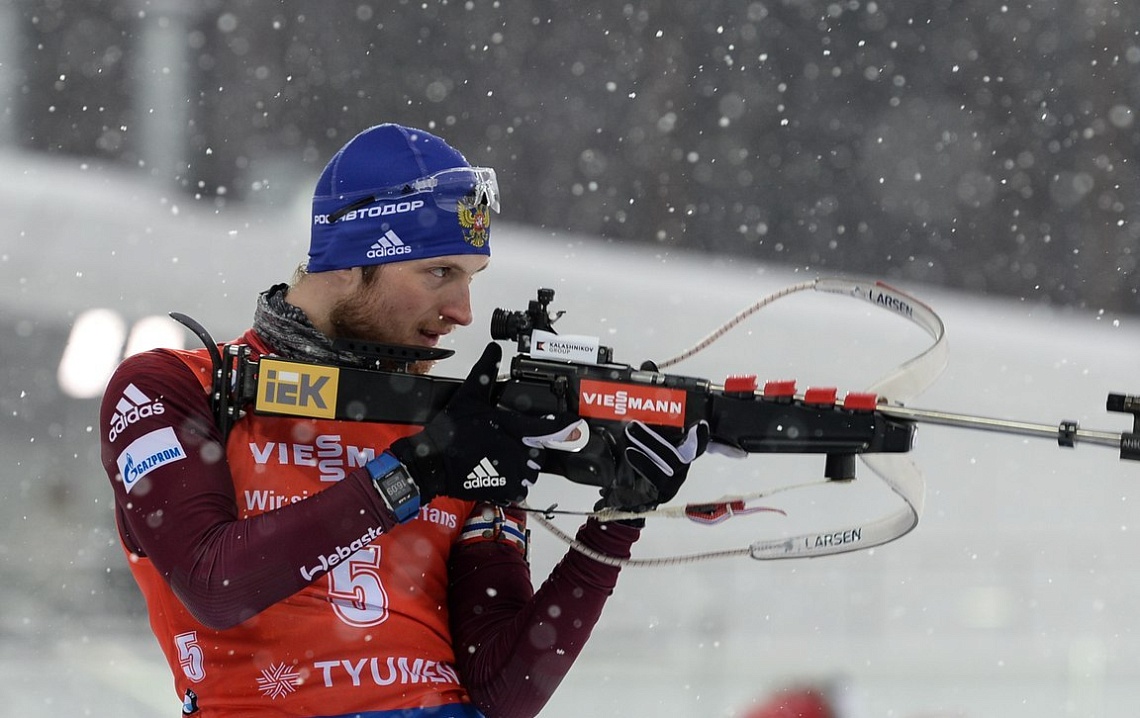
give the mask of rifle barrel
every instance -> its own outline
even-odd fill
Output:
[[[1122,435],[1118,433],[1080,429],[1066,432],[1064,424],[1060,426],[954,413],[943,411],[912,408],[882,403],[877,409],[883,414],[895,418],[954,427],[1061,440],[1066,434],[1075,443],[1087,443],[1101,445],[1119,449],[1121,445]]]

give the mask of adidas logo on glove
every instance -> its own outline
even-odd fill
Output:
[[[498,473],[491,461],[485,457],[480,462],[467,476],[462,488],[469,490],[490,487],[500,487],[506,485],[506,479]]]

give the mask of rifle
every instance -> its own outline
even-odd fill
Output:
[[[739,314],[727,328],[774,300],[805,288],[860,298],[918,324],[934,338],[934,345],[864,392],[851,392],[840,398],[834,387],[810,388],[800,393],[793,382],[766,382],[761,388],[755,375],[730,376],[720,385],[707,379],[662,372],[659,367],[678,362],[715,338],[715,333],[687,354],[658,366],[648,361],[637,367],[615,361],[612,350],[594,337],[556,334],[553,324],[564,312],[549,313],[555,291],[542,287],[524,310],[495,309],[491,322],[491,338],[518,344],[507,375],[497,382],[496,398],[501,406],[534,415],[569,414],[585,418],[591,429],[588,443],[579,453],[548,452],[543,470],[581,484],[606,488],[614,479],[614,457],[623,445],[622,423],[638,418],[672,440],[680,438],[686,427],[701,419],[709,423],[711,441],[744,454],[776,453],[822,455],[824,480],[845,483],[854,479],[858,456],[907,504],[901,511],[866,524],[753,544],[743,551],[755,559],[791,558],[832,554],[872,547],[896,539],[918,525],[925,487],[916,466],[900,457],[911,450],[918,422],[1035,436],[1055,437],[1061,446],[1072,447],[1079,441],[1119,447],[1122,459],[1140,460],[1140,398],[1111,393],[1107,409],[1134,415],[1131,433],[1085,431],[1069,420],[1053,426],[910,408],[900,403],[925,388],[940,372],[945,359],[944,328],[934,311],[907,295],[878,282],[870,284],[836,279],[818,279],[785,289]],[[439,413],[462,382],[458,379],[409,372],[411,363],[447,358],[451,350],[338,340],[334,346],[362,358],[364,367],[331,366],[270,356],[253,359],[246,344],[217,345],[202,326],[184,314],[170,314],[199,336],[210,352],[213,365],[211,404],[222,435],[249,409],[261,414],[422,425]],[[697,506],[688,516],[711,524],[720,518],[724,501]]]
[[[794,381],[768,382],[760,389],[755,375],[730,376],[720,385],[703,378],[664,373],[647,361],[638,368],[613,361],[613,350],[591,337],[555,334],[549,308],[555,291],[543,288],[525,311],[494,310],[491,323],[492,339],[517,342],[518,353],[512,358],[508,377],[498,382],[497,399],[501,406],[532,415],[574,415],[586,419],[591,429],[589,441],[579,453],[549,452],[543,470],[581,484],[606,487],[613,478],[615,444],[621,444],[623,423],[637,418],[669,438],[678,440],[686,427],[702,419],[709,423],[711,440],[744,453],[796,453],[824,455],[824,477],[840,482],[855,479],[855,456],[875,452],[908,452],[913,446],[914,422],[885,415],[879,408],[875,393],[852,392],[840,399],[835,388],[812,388],[798,395]],[[405,424],[425,424],[446,404],[462,380],[407,372],[410,363],[437,360],[453,354],[450,350],[338,340],[335,347],[367,358],[370,368],[332,366],[269,356],[251,360],[248,346],[230,344],[213,353],[214,377],[211,396],[216,420],[224,434],[247,409],[263,414]],[[199,324],[177,312],[171,316],[194,330],[208,347],[217,348]]]

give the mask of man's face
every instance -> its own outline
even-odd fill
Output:
[[[336,303],[329,314],[335,337],[402,345],[433,347],[456,326],[467,326],[472,320],[469,285],[475,275],[488,265],[488,257],[480,255],[452,255],[448,256],[379,265],[368,283],[361,278],[354,291]],[[431,363],[409,367],[414,372],[427,372]]]

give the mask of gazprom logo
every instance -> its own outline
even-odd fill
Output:
[[[266,358],[262,358],[259,364],[258,389],[255,407],[260,412],[321,418],[335,418],[339,370],[335,367],[321,366]]]
[[[138,484],[139,480],[157,468],[187,458],[186,454],[172,427],[164,427],[144,435],[135,440],[118,455],[117,464],[125,489],[129,493]]]

